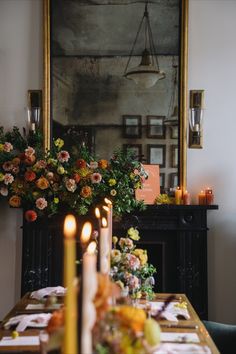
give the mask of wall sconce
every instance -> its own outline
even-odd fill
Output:
[[[28,119],[27,120],[27,127],[29,132],[33,132],[33,133],[38,129],[39,129],[41,121],[40,122],[42,107],[42,90],[28,90],[28,98],[27,115]]]
[[[204,103],[204,90],[190,90],[190,103],[189,124],[189,148],[202,148],[202,125],[203,121]]]
[[[129,57],[124,73],[124,77],[132,80],[141,87],[145,88],[149,88],[155,85],[158,80],[165,78],[165,73],[159,69],[159,65],[155,47],[154,44],[150,22],[149,18],[148,7],[147,1],[145,5],[145,10],[134,41]],[[144,49],[142,53],[142,57],[141,61],[139,65],[131,68],[129,66],[132,57],[133,57],[136,44],[138,40],[141,37],[140,34],[143,30],[144,34]]]

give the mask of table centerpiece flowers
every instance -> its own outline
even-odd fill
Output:
[[[142,187],[145,172],[140,162],[136,161],[131,151],[125,152],[119,149],[115,150],[109,161],[92,156],[86,147],[82,145],[77,148],[75,153],[66,149],[63,140],[59,138],[54,140],[50,151],[44,151],[42,147],[42,138],[39,132],[26,137],[21,135],[18,128],[14,127],[11,132],[4,133],[4,129],[0,127],[0,196],[8,198],[9,206],[17,208],[22,207],[25,211],[25,217],[27,221],[34,221],[41,216],[50,216],[64,211],[73,212],[78,215],[85,215],[106,197],[112,201],[114,214],[118,216],[132,211],[137,208],[141,210],[145,208],[144,203],[135,199],[135,190]]]
[[[135,227],[130,227],[127,231],[125,237],[119,237],[113,236],[113,248],[111,252],[111,276],[112,280],[121,287],[122,291],[127,293],[131,298],[136,299],[143,297],[152,298],[154,294],[153,291],[153,287],[155,283],[153,275],[156,271],[155,267],[148,263],[148,258],[147,251],[141,248],[137,248],[135,242],[139,241],[140,239],[139,231]]]

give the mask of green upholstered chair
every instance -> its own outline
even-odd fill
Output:
[[[204,324],[209,333],[216,345],[221,354],[236,354],[236,325],[231,325],[213,322],[211,321],[203,321]]]

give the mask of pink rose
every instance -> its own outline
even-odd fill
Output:
[[[70,178],[66,179],[65,184],[66,187],[68,191],[72,192],[76,192],[75,191],[77,188],[76,181],[73,179],[68,179]]]
[[[13,150],[13,145],[11,143],[7,142],[5,142],[3,148],[4,151],[7,152],[11,152],[9,151]]]
[[[35,153],[35,152],[34,148],[33,148],[29,146],[27,147],[29,148],[25,149],[25,155],[27,158],[31,158]]]
[[[94,183],[100,183],[102,179],[102,177],[100,173],[93,173],[90,178],[91,178],[91,182]]]
[[[3,167],[2,165],[4,171],[11,171],[13,169],[14,165],[11,163],[13,162],[7,161],[3,163]]]
[[[47,207],[48,203],[45,198],[38,198],[35,203],[37,208],[41,210],[45,209]]]
[[[126,254],[126,262],[128,267],[132,270],[136,270],[140,268],[140,261],[135,255],[131,254]]]
[[[68,161],[70,157],[69,153],[67,151],[63,150],[64,151],[60,151],[57,155],[58,162],[59,160],[61,163],[68,162]]]
[[[0,194],[3,196],[7,196],[8,194],[8,188],[4,186],[0,188]]]

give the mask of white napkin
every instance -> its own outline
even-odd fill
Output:
[[[53,314],[47,313],[42,313],[38,314],[24,315],[19,315],[11,318],[5,323],[4,328],[7,329],[14,325],[17,325],[16,330],[16,331],[20,332],[24,331],[27,327],[32,327],[41,328],[46,327],[52,315]]]
[[[42,289],[36,290],[38,291],[33,291],[30,296],[32,298],[39,300],[43,299],[46,296],[64,296],[66,292],[66,290],[65,288],[61,286],[56,286],[58,287],[47,287]]]
[[[39,346],[39,336],[20,336],[14,339],[11,337],[3,337],[0,341],[0,346]]]
[[[161,332],[161,342],[182,342],[186,343],[188,342],[195,343],[199,343],[200,341],[199,337],[198,337],[197,333],[193,333],[175,332]]]
[[[209,347],[207,346],[202,346],[195,344],[190,344],[170,343],[163,343],[165,344],[161,344],[160,347],[152,354],[180,354],[178,353],[185,354],[211,354],[211,351]]]
[[[164,312],[162,313],[161,317],[165,318],[166,320],[178,322],[178,318],[176,317],[180,316],[184,317],[186,320],[190,319],[190,316],[188,310],[185,308],[175,306],[179,304],[178,302],[170,302]],[[155,316],[157,312],[161,309],[164,303],[165,302],[149,302],[149,304],[151,307],[151,313],[154,317]],[[138,305],[138,307],[145,308],[146,306],[146,304],[142,304],[142,303]]]

